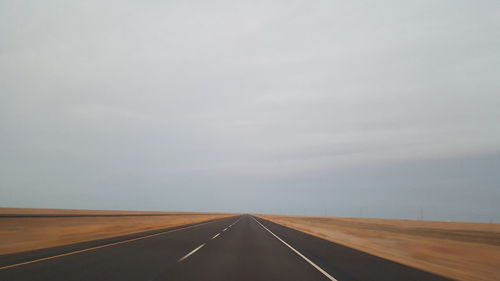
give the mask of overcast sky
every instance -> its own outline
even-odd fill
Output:
[[[254,212],[401,218],[418,219],[422,207],[424,219],[490,221],[500,221],[500,2],[446,0],[412,1],[14,1],[0,0],[0,206],[25,207]]]

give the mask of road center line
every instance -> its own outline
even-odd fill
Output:
[[[210,239],[214,239],[220,235],[220,233],[217,234]]]
[[[234,222],[230,225],[228,226],[231,227],[233,226],[241,220],[241,216],[237,221]]]
[[[226,231],[227,230],[227,226],[226,228],[222,231]]]
[[[80,253],[99,249],[112,246],[131,242],[149,238],[170,233],[192,228],[211,223],[217,222],[219,220],[215,220],[185,227],[153,234],[131,239],[93,247],[75,251],[48,257],[33,260],[19,263],[0,267],[0,270],[16,267],[29,264],[48,260],[57,258],[76,254]]]
[[[202,244],[184,256],[180,259],[179,258],[178,262],[181,262],[186,259],[200,249],[204,246],[205,246],[205,243]]]
[[[333,281],[339,281],[336,279],[321,268],[306,257],[297,250],[291,246],[275,234],[257,220],[253,217],[252,218],[266,230],[270,233],[281,242],[284,244],[305,260],[319,271],[329,279]]]

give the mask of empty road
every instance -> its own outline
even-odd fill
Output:
[[[0,280],[16,281],[21,280],[31,281],[42,280],[58,281],[95,280],[112,281],[212,280],[214,281],[259,280],[279,281],[284,280],[327,280],[350,281],[358,280],[409,281],[443,281],[447,279],[392,262],[297,231],[250,215],[244,215],[191,225],[123,237],[107,239],[24,253],[0,256]]]

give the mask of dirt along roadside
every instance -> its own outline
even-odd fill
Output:
[[[194,223],[231,216],[235,214],[204,213],[147,212],[113,211],[71,210],[25,209],[0,208],[0,255],[64,245],[129,234],[152,230],[165,228]]]
[[[489,281],[497,280],[500,275],[500,224],[478,223],[444,222],[401,220],[328,217],[312,217],[269,215],[256,215],[262,218],[356,249],[413,267],[457,280],[470,281]]]

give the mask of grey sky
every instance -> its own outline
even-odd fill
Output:
[[[499,1],[94,1],[0,1],[0,206],[119,209],[260,212],[352,216],[416,218],[422,206],[425,219],[500,221],[500,38]]]

